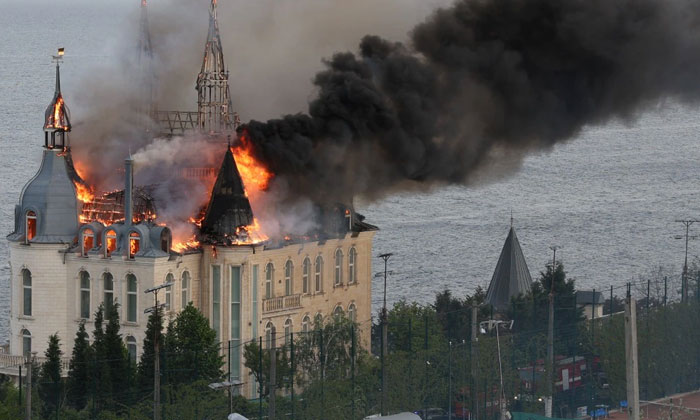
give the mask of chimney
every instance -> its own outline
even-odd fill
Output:
[[[125,226],[130,227],[133,221],[133,160],[130,155],[125,161],[125,179],[124,202]]]

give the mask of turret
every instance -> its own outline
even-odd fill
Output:
[[[68,107],[66,105],[62,96],[60,82],[60,63],[64,54],[64,49],[59,47],[58,55],[53,56],[56,66],[56,72],[55,91],[53,99],[45,111],[45,122],[44,126],[45,138],[45,143],[44,147],[48,149],[60,149],[64,150],[69,148],[68,139],[66,133],[71,131],[70,114]]]
[[[63,55],[62,47],[54,58],[56,62],[56,85],[53,99],[46,111],[44,128],[45,138],[44,150],[41,165],[38,172],[25,186],[22,191],[19,204],[15,206],[15,231],[7,237],[11,241],[29,243],[54,243],[71,244],[76,240],[79,224],[79,205],[76,192],[76,185],[85,183],[77,174],[72,163],[67,135],[71,128],[68,109],[61,94],[59,63]]]
[[[209,28],[201,70],[197,78],[196,89],[198,93],[198,114],[197,121],[199,130],[209,134],[215,134],[232,133],[234,129],[234,120],[228,80],[229,74],[225,67],[222,48],[217,19],[217,0],[212,0],[209,12]]]

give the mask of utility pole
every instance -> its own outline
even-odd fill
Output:
[[[471,329],[471,374],[470,389],[472,408],[472,412],[476,413],[476,418],[479,418],[478,408],[477,393],[475,387],[476,387],[477,367],[477,354],[478,346],[477,342],[478,338],[477,333],[477,322],[478,312],[476,304],[472,304]]]
[[[26,362],[26,391],[25,414],[25,420],[31,420],[32,414],[32,370],[33,362],[36,352],[32,352],[32,353],[28,355]]]
[[[630,420],[640,420],[639,403],[638,359],[637,350],[637,336],[636,313],[636,301],[628,294],[625,307],[625,339],[626,361],[626,376],[627,390],[628,412]]]
[[[154,331],[154,389],[153,420],[160,420],[160,364],[159,339],[160,331]],[[148,314],[154,312],[156,317],[160,317],[160,311],[166,304],[159,304],[157,295],[159,290],[168,287],[170,287],[175,283],[171,281],[149,289],[145,290],[144,293],[153,293],[155,303],[153,307],[145,309],[143,313]],[[157,325],[160,325],[160,320],[157,320]]]
[[[452,341],[449,341],[448,367],[448,384],[449,382],[448,391],[448,419],[453,419],[452,412],[452,346]]]
[[[270,363],[269,396],[269,409],[268,420],[274,420],[276,415],[276,403],[275,399],[276,395],[276,348],[271,346],[270,350]]]
[[[389,258],[394,254],[392,253],[385,253],[378,256],[384,260],[384,277],[383,298],[382,317],[381,315],[382,335],[381,362],[381,386],[382,390],[381,397],[381,416],[387,416],[386,397],[386,385],[387,387],[385,360],[388,352],[387,349],[388,333],[387,328],[387,312],[386,297],[387,273],[387,266]]]
[[[690,239],[697,239],[698,235],[692,236],[689,235],[689,229],[691,225],[699,221],[695,219],[686,219],[684,220],[676,220],[677,223],[682,223],[685,227],[685,235],[678,235],[673,238],[678,239],[685,239],[685,256],[682,277],[682,291],[681,302],[686,303],[688,299],[688,243]]]
[[[553,386],[554,352],[553,347],[554,313],[554,278],[556,270],[556,252],[559,247],[557,246],[551,246],[550,248],[553,252],[553,259],[551,275],[549,299],[548,333],[547,342],[547,356],[546,383],[547,395],[545,398],[545,417],[552,417],[553,397]]]

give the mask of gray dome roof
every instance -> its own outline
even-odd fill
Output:
[[[79,205],[74,184],[69,175],[69,164],[66,158],[68,152],[56,149],[52,150],[44,150],[41,166],[38,172],[25,186],[20,197],[20,201],[15,210],[15,231],[7,237],[10,241],[24,241],[26,236],[24,219],[28,211],[35,211],[37,219],[36,236],[29,242],[46,243],[72,243],[77,237],[79,226]]]

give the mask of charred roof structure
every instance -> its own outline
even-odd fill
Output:
[[[497,310],[501,311],[507,309],[511,298],[520,294],[529,291],[532,279],[514,228],[511,221],[510,230],[503,247],[487,292],[486,303],[491,305]]]
[[[218,242],[228,237],[236,235],[244,227],[253,224],[253,213],[248,199],[245,193],[244,186],[236,165],[231,149],[227,146],[225,155],[215,183],[212,192],[201,226],[201,232],[209,241]]]

